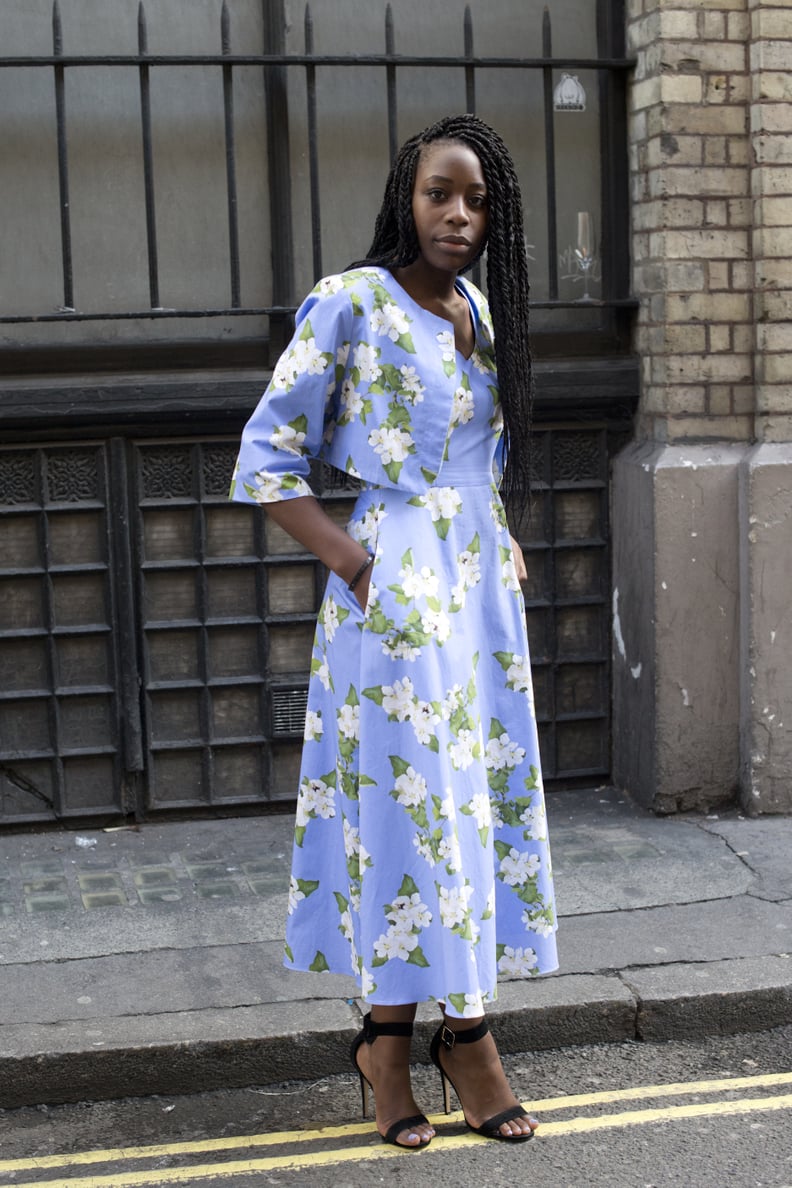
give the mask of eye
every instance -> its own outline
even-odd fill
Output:
[[[439,202],[444,200],[446,196],[443,190],[435,187],[427,191],[427,195],[432,201]]]
[[[485,209],[487,206],[487,199],[485,195],[472,195],[468,200],[469,204],[475,209]]]

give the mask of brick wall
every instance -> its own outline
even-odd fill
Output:
[[[634,291],[642,299],[635,345],[643,360],[643,390],[638,434],[656,441],[790,439],[792,432],[792,329],[790,309],[792,262],[792,4],[784,0],[629,0],[629,40],[638,62],[631,94],[631,176],[633,208]]]

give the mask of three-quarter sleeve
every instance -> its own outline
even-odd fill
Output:
[[[308,481],[311,459],[318,456],[323,443],[332,436],[336,417],[335,392],[344,372],[348,352],[352,307],[348,293],[340,285],[337,289],[322,281],[297,310],[295,335],[276,365],[270,384],[244,429],[230,492],[232,500],[251,503],[267,503],[312,494]]]

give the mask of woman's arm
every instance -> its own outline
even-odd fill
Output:
[[[517,579],[520,583],[527,581],[528,576],[527,569],[522,549],[514,537],[510,536],[511,544]]]
[[[263,504],[268,515],[285,531],[313,554],[329,569],[347,583],[351,581],[368,555],[367,551],[327,515],[316,498],[311,496],[302,496],[295,498]],[[361,576],[353,592],[361,608],[366,609],[371,571],[370,566]]]

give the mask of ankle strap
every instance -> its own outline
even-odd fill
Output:
[[[371,1044],[379,1036],[388,1036],[409,1037],[413,1036],[413,1024],[405,1022],[373,1022],[370,1011],[363,1019],[363,1033],[366,1043]]]
[[[479,1024],[471,1028],[455,1030],[448,1026],[447,1022],[442,1025],[440,1031],[440,1041],[447,1049],[451,1049],[458,1043],[472,1043],[481,1039],[490,1031],[485,1018]]]

